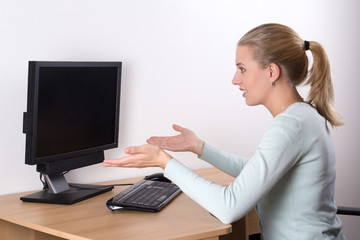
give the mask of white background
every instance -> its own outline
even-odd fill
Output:
[[[232,86],[231,82],[235,69],[234,62],[236,43],[248,30],[263,23],[276,22],[291,26],[303,39],[319,41],[325,48],[331,61],[337,111],[343,116],[346,125],[332,131],[337,154],[336,202],[340,205],[360,207],[360,176],[358,172],[360,168],[359,121],[360,84],[359,77],[360,27],[359,2],[355,0],[307,0],[299,1],[275,0],[271,1],[261,0],[248,1],[236,0],[177,0],[127,0],[64,0],[60,1],[42,0],[0,0],[0,157],[0,194],[5,194],[42,188],[35,167],[24,164],[25,136],[22,132],[22,115],[26,108],[28,60],[47,60],[122,61],[123,65],[119,149],[106,151],[106,157],[113,158],[123,156],[123,147],[142,144],[152,135],[174,135],[171,124],[176,123],[192,129],[203,139],[220,149],[245,156],[252,156],[272,117],[263,106],[247,107],[237,87]],[[66,177],[70,181],[84,183],[138,176],[160,171],[160,169],[117,169],[103,168],[100,164],[69,172]],[[342,217],[345,231],[349,239],[353,239],[360,234],[357,228],[360,224],[360,217]],[[189,153],[178,153],[173,155],[193,169],[208,166]],[[306,89],[299,89],[306,97]]]

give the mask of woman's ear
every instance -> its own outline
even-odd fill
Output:
[[[268,66],[268,70],[270,78],[269,80],[271,81],[272,85],[276,83],[275,82],[280,78],[280,68],[277,64],[273,63],[270,63]]]

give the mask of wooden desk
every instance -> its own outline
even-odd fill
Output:
[[[209,240],[222,239],[232,239],[231,224],[223,224],[212,216],[199,205],[182,193],[160,212],[154,213],[135,211],[109,211],[105,205],[106,201],[127,187],[116,187],[111,191],[73,205],[61,205],[20,202],[20,197],[30,193],[13,194],[0,196],[0,240],[58,240],[62,239],[83,240],[96,240],[129,239],[133,240],[140,239],[205,239]],[[233,179],[214,168],[195,171],[199,174],[219,184],[227,184]],[[249,223],[251,221],[248,216],[236,223],[238,239],[248,239],[245,235],[250,233]],[[139,180],[138,178],[106,182],[102,184],[130,183]]]

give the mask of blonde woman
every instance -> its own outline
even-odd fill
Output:
[[[342,125],[338,115],[333,108],[333,90],[328,59],[324,50],[319,43],[312,41],[304,41],[291,28],[278,24],[264,24],[253,29],[244,35],[238,43],[236,54],[236,71],[232,83],[238,87],[249,106],[262,104],[269,110],[274,119],[253,156],[249,158],[232,155],[219,150],[201,140],[190,130],[177,125],[172,126],[180,135],[168,137],[152,137],[147,140],[147,145],[126,148],[125,151],[128,155],[120,159],[104,161],[104,166],[129,167],[143,167],[158,166],[163,168],[165,176],[170,179],[181,188],[183,192],[193,199],[224,223],[230,223],[239,219],[255,207],[259,217],[263,239],[273,240],[290,239],[344,239],[341,222],[336,215],[337,208],[334,201],[335,167],[335,153],[328,127],[334,127]],[[229,186],[217,185],[200,177],[161,149],[176,151],[189,151],[235,178]],[[305,102],[301,97],[295,87],[303,83],[310,85],[310,91]],[[308,73],[308,58],[305,51],[312,51],[313,63]]]

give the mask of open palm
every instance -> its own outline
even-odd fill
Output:
[[[157,145],[162,148],[167,150],[174,151],[189,151],[194,153],[198,155],[202,154],[203,145],[203,141],[198,138],[194,132],[186,128],[184,128],[178,125],[174,124],[173,127],[174,130],[180,132],[180,134],[175,136],[156,137],[152,137],[147,140],[147,143],[155,145]]]

